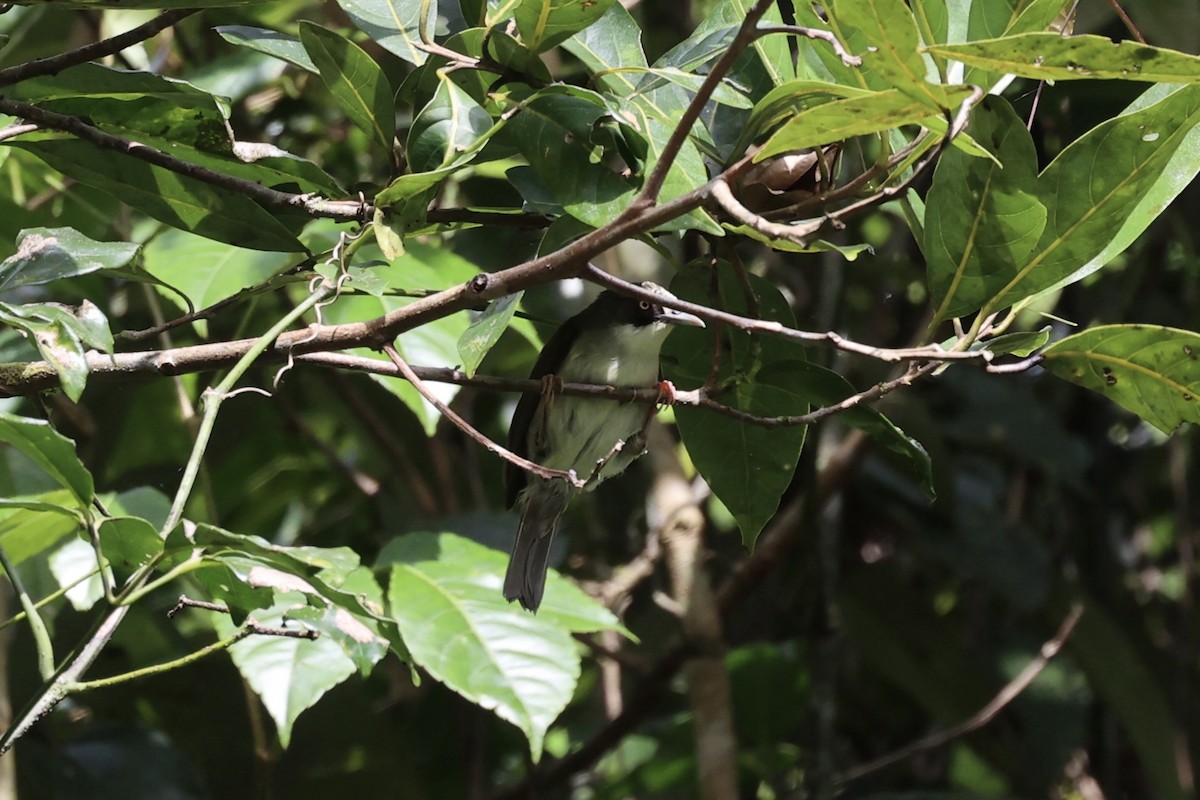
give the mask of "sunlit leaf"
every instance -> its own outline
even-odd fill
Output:
[[[1107,325],[1092,328],[1054,343],[1043,352],[1045,368],[1054,374],[1102,394],[1166,433],[1170,433],[1185,422],[1200,423],[1200,334],[1190,331],[1150,325]]]

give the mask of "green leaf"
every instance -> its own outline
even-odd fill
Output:
[[[1102,250],[1085,264],[1044,291],[1050,292],[1080,280],[1103,267],[1133,243],[1152,222],[1158,218],[1179,193],[1189,186],[1200,170],[1200,126],[1195,126],[1188,132],[1158,176],[1149,186],[1143,186],[1137,203],[1117,232]],[[1179,86],[1159,85],[1150,88],[1122,112],[1123,116],[1143,109],[1180,90]]]
[[[551,571],[544,603],[536,616],[504,601],[501,588],[505,555],[453,534],[414,533],[394,540],[381,555],[381,563],[393,566],[388,596],[391,611],[414,658],[430,675],[472,702],[511,722],[525,733],[535,760],[539,759],[546,731],[570,700],[580,674],[580,654],[569,633],[601,629],[619,629],[613,616]]]
[[[604,15],[594,23],[580,31],[563,44],[563,48],[581,60],[591,73],[597,76],[599,86],[621,97],[632,94],[637,86],[637,81],[628,74],[617,70],[632,67],[649,68],[641,43],[641,29],[626,9],[617,2],[608,7]]]
[[[358,616],[336,605],[323,608],[303,607],[290,610],[287,615],[288,619],[303,623],[337,644],[347,658],[353,662],[362,676],[369,675],[373,667],[388,653],[389,641],[379,635],[370,619]]]
[[[480,317],[469,325],[458,340],[458,351],[462,362],[461,367],[468,376],[473,376],[483,359],[507,329],[524,292],[516,292],[491,302]]]
[[[1164,48],[1155,47],[1131,41],[1114,42],[1103,36],[1090,35],[1066,37],[1054,32],[1031,32],[1002,38],[951,45],[939,45],[926,48],[926,52],[960,61],[973,67],[1039,80],[1109,79],[1172,83],[1200,84],[1200,57]]]
[[[5,89],[5,95],[13,99],[36,103],[40,106],[63,113],[74,113],[84,107],[77,104],[80,99],[105,99],[121,101],[120,105],[90,106],[88,116],[93,119],[97,108],[124,108],[127,113],[151,105],[150,100],[162,101],[165,105],[188,113],[180,115],[193,119],[198,117],[208,123],[215,121],[219,124],[229,115],[228,102],[188,82],[147,72],[114,68],[86,62],[49,75],[31,77]],[[65,101],[76,102],[72,106]]]
[[[77,310],[55,303],[16,305],[0,303],[0,322],[25,332],[34,342],[43,358],[52,365],[59,377],[63,391],[73,400],[78,400],[84,390],[88,373],[86,353],[89,346],[109,352],[113,350],[113,339],[104,315],[91,301],[85,300]]]
[[[583,30],[600,18],[614,4],[614,0],[520,0],[513,13],[519,31],[526,46],[535,52],[543,52],[561,43],[579,31]]]
[[[47,139],[38,141],[14,141],[9,145],[29,151],[52,167],[87,185],[104,191],[120,201],[169,225],[208,238],[258,250],[298,252],[304,248],[279,221],[249,198],[153,165],[121,153],[100,151],[85,142],[71,139]]]
[[[627,126],[613,115],[599,94],[572,87],[553,86],[540,91],[524,102],[508,123],[505,140],[518,148],[541,180],[554,194],[559,203],[574,217],[594,227],[603,225],[620,214],[631,200],[637,186],[608,163],[622,157],[615,137],[629,133]]]
[[[330,637],[324,636],[314,640],[285,637],[253,635],[233,645],[228,651],[239,671],[260,698],[275,723],[281,745],[286,748],[290,742],[293,725],[302,712],[312,706],[326,693],[355,672],[355,664]],[[285,601],[268,610],[255,612],[254,619],[261,624],[280,627],[297,627],[286,622],[292,606]],[[218,615],[213,622],[221,637],[231,636],[237,629],[233,621]]]
[[[821,104],[794,116],[769,138],[755,158],[757,162],[780,153],[814,147],[912,124],[924,124],[929,118],[929,106],[897,89],[889,89],[884,91],[858,95]],[[946,96],[949,103],[960,101],[969,95],[971,90],[966,87],[947,87]]]
[[[905,460],[914,478],[931,501],[935,498],[931,458],[921,443],[907,434],[881,413],[872,408],[860,404],[839,413],[838,418],[844,423],[860,430],[881,446]],[[855,394],[857,390],[841,374],[807,362],[786,362],[788,370],[796,372],[797,395],[812,406],[832,406]]]
[[[439,82],[433,97],[414,120],[408,136],[407,155],[412,169],[418,173],[431,171],[464,163],[476,154],[482,142],[493,130],[492,118],[474,99],[450,79],[446,73],[438,71]]]
[[[770,428],[719,417],[711,412],[680,407],[674,409],[681,436],[692,460],[715,494],[729,509],[741,529],[743,545],[752,549],[765,524],[774,516],[783,493],[791,482],[807,432],[804,426]],[[766,417],[802,414],[808,410],[804,389],[805,373],[793,361],[765,364],[751,381],[743,381],[719,397],[720,401],[737,410]]]
[[[995,355],[1002,355],[1009,354],[1024,358],[1030,355],[1046,345],[1049,340],[1051,329],[1049,325],[1035,331],[1024,331],[1001,335],[977,343],[978,349],[983,349]]]
[[[395,136],[395,91],[375,61],[360,47],[339,34],[307,21],[301,21],[299,27],[300,39],[335,101],[346,114],[348,119],[367,134],[371,141],[386,153],[391,153]]]
[[[66,537],[79,531],[83,524],[80,514],[80,507],[72,492],[63,489],[32,496],[12,499],[10,503],[0,508],[0,542],[14,565],[18,565],[55,547]]]
[[[87,274],[102,269],[115,269],[125,266],[136,256],[139,248],[136,244],[124,242],[98,242],[71,228],[34,228],[21,230],[17,238],[17,252],[0,263],[0,289],[11,289],[19,286],[42,284],[65,278]]]
[[[774,513],[794,471],[806,434],[805,426],[770,428],[737,421],[700,409],[680,405],[674,409],[681,436],[695,466],[737,521],[745,544],[752,547],[762,529]],[[805,371],[791,366],[805,358],[803,348],[781,339],[756,335],[731,334],[724,329],[718,385],[724,390],[715,398],[736,409],[767,417],[802,414],[808,411],[808,402],[802,395]],[[679,329],[669,337],[663,349],[662,369],[665,375],[679,387],[699,386],[708,378],[712,360],[712,331],[699,329]],[[744,289],[729,264],[717,265],[717,297],[709,297],[712,278],[705,269],[691,268],[677,275],[670,289],[683,300],[711,304],[734,313],[747,314],[749,307]],[[792,326],[795,322],[790,307],[777,288],[753,274],[749,282],[758,299],[760,317]]]
[[[862,56],[862,73],[876,78],[883,85],[896,89],[926,106],[934,108],[951,108],[956,104],[947,88],[932,84],[926,80],[927,68],[920,51],[920,37],[913,13],[903,0],[835,0],[830,7],[830,15],[842,23],[857,29],[864,38],[867,45],[864,51],[854,50]]]
[[[429,56],[417,46],[424,41],[432,41],[437,14],[437,4],[431,0],[338,0],[338,4],[356,26],[382,47],[406,61],[418,66],[424,63]]]
[[[155,526],[145,519],[134,517],[111,517],[103,520],[98,527],[98,533],[101,545],[101,552],[110,563],[130,571],[147,563],[150,559],[163,551],[164,543]]]
[[[1171,433],[1184,422],[1200,423],[1200,333],[1171,328],[1146,325],[1107,325],[1089,329],[1056,342],[1043,352],[1043,365],[1051,373],[1104,395],[1165,433]]]
[[[58,433],[46,421],[21,417],[0,411],[0,441],[8,443],[24,454],[48,475],[73,493],[79,508],[86,512],[90,507],[94,494],[93,478],[76,455],[74,442]]]
[[[924,243],[929,287],[935,308],[934,322],[975,311],[1000,288],[1023,263],[1038,242],[1047,222],[1047,208],[1038,198],[1037,154],[1028,130],[1004,98],[988,96],[972,114],[968,130],[976,140],[989,147],[999,162],[973,158],[955,150],[942,154],[926,202]]]
[[[320,71],[305,50],[302,41],[273,30],[241,25],[214,26],[215,31],[228,42],[283,60],[309,72],[316,74]]]
[[[1040,176],[1038,198],[1046,207],[1050,216],[1039,242],[982,308],[987,313],[1006,307],[1055,285],[1076,273],[1100,254],[1141,208],[1147,194],[1153,192],[1180,146],[1190,138],[1200,121],[1200,87],[1187,86],[1148,107],[1101,123],[1060,153]],[[1194,174],[1200,163],[1188,167]]]
[[[182,293],[196,309],[202,309],[267,280],[296,263],[295,255],[245,249],[176,230],[165,230],[145,245],[143,264],[144,271],[173,290],[160,289],[160,295],[174,304],[181,306],[177,292]],[[207,321],[199,320],[194,324],[201,335],[207,335]],[[183,306],[184,311],[194,310]]]

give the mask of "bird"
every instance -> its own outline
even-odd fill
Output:
[[[503,585],[504,598],[536,613],[543,598],[551,546],[564,512],[572,498],[623,471],[646,449],[643,433],[652,411],[640,404],[597,397],[567,396],[553,392],[554,382],[600,384],[626,388],[671,388],[659,382],[660,349],[674,326],[705,327],[700,317],[664,306],[653,300],[604,291],[585,309],[562,324],[542,349],[529,377],[543,382],[544,392],[523,394],[514,412],[508,442],[510,451],[550,469],[573,472],[588,484],[581,490],[562,478],[538,478],[510,461],[506,466],[507,506],[519,510],[520,520]],[[646,281],[640,287],[665,300],[677,299],[667,289]]]

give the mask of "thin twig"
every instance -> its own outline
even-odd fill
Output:
[[[35,105],[0,97],[0,111],[36,123],[42,127],[69,133],[99,148],[118,152],[199,181],[246,196],[266,206],[296,208],[314,217],[357,220],[369,218],[370,209],[369,204],[359,200],[333,200],[310,194],[299,194],[280,191],[194,164],[143,144],[116,136],[85,122],[79,118],[47,110]]]
[[[758,37],[778,33],[797,35],[814,40],[826,42],[843,63],[849,67],[857,67],[862,65],[862,58],[847,52],[837,38],[831,31],[794,25],[765,25],[759,27],[757,31]]]
[[[172,619],[180,613],[186,608],[194,608],[226,614],[231,612],[226,604],[197,600],[193,599],[181,594],[178,599],[177,603],[168,611],[166,615],[168,619]]]
[[[1110,4],[1113,8],[1118,17],[1129,31],[1139,43],[1144,44],[1148,43],[1145,37],[1123,8],[1118,0],[1110,0]]]
[[[970,718],[948,729],[934,733],[884,756],[848,770],[836,779],[837,784],[844,784],[909,759],[918,753],[937,748],[987,725],[1014,700],[1029,687],[1060,652],[1076,626],[1083,612],[1083,605],[1075,604],[1071,609],[1053,638],[1043,644],[1037,657],[1031,660],[1020,673],[1001,689],[992,699]]]
[[[26,133],[30,133],[40,129],[37,124],[27,123],[29,124],[14,124],[6,127],[0,130],[0,142]]]
[[[257,635],[314,640],[319,639],[319,631],[306,628],[285,628],[263,625],[250,617],[234,634],[182,657],[166,662],[134,670],[110,677],[71,683],[68,688],[71,693],[78,693],[116,685],[163,673],[189,665],[207,656],[227,649],[241,640],[253,635]]]
[[[586,485],[586,481],[579,478],[574,472],[551,469],[524,458],[498,444],[480,432],[436,396],[399,354],[390,342],[381,349],[389,357],[406,380],[447,419],[480,445],[509,462],[541,478],[549,480],[556,479],[564,480],[576,488],[583,489]]]
[[[115,54],[133,45],[150,38],[163,30],[196,13],[199,9],[183,9],[166,12],[138,26],[118,35],[62,53],[9,67],[0,70],[0,87],[8,86],[33,77],[56,74],[68,68]]]
[[[582,272],[582,277],[600,285],[631,297],[650,300],[712,321],[725,323],[744,331],[765,333],[796,341],[830,344],[838,349],[872,357],[882,361],[896,363],[907,361],[990,361],[993,355],[986,350],[974,351],[948,351],[937,345],[909,348],[882,348],[851,341],[832,331],[814,332],[790,328],[776,321],[758,320],[714,309],[675,298],[666,298],[610,274],[589,264]]]

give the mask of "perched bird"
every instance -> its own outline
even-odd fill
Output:
[[[548,390],[539,395],[524,393],[513,416],[508,449],[548,468],[565,471],[574,470],[579,479],[590,481],[584,490],[591,490],[602,481],[621,472],[644,451],[643,432],[652,410],[641,404],[600,398],[559,395],[550,390],[551,382],[602,384],[631,388],[652,388],[658,383],[660,349],[673,325],[705,327],[698,317],[645,300],[606,291],[584,310],[564,323],[545,345],[529,377],[547,382]],[[551,545],[561,517],[571,499],[581,491],[564,480],[536,478],[510,462],[506,475],[508,506],[519,505],[521,519],[504,583],[505,599],[518,600],[524,608],[535,612],[542,601]],[[675,299],[668,291],[648,281],[642,287],[666,299]]]

